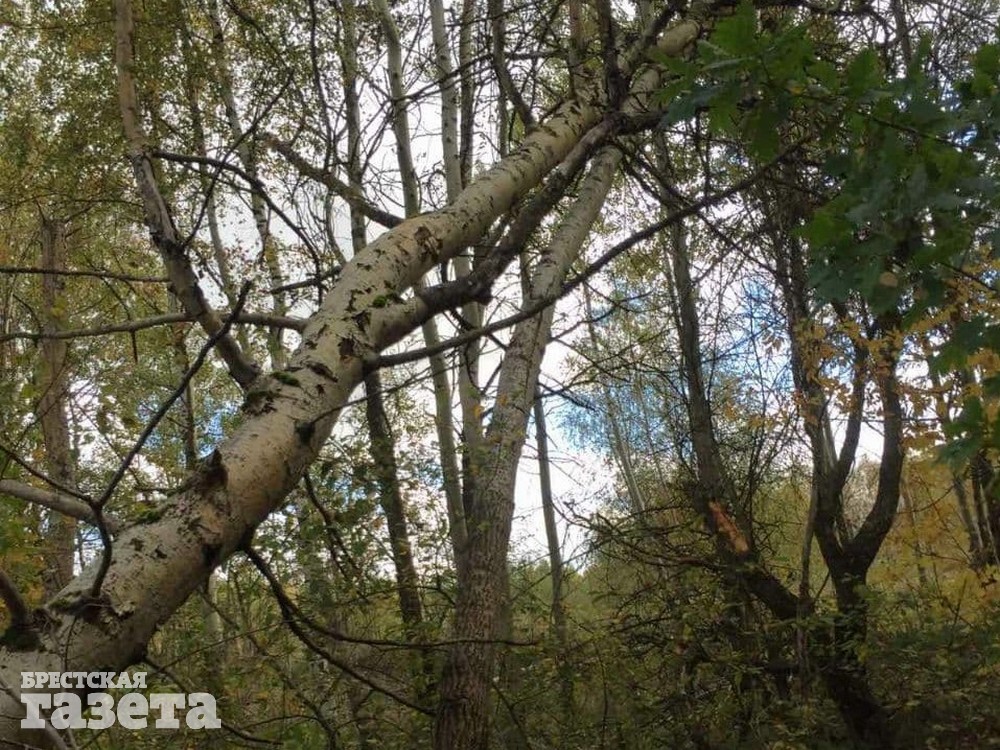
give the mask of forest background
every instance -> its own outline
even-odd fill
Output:
[[[0,514],[0,747],[583,748],[977,748],[999,743],[1000,385],[998,162],[1000,59],[996,0],[695,1],[691,2],[357,0],[7,0],[0,8]],[[212,692],[225,727],[214,733],[20,730],[20,672],[125,670],[146,670],[158,692]]]

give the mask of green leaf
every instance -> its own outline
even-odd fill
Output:
[[[752,3],[743,0],[732,15],[718,23],[712,36],[712,40],[715,45],[737,57],[749,56],[756,52],[758,35],[756,11]]]
[[[780,133],[779,126],[783,118],[772,107],[758,107],[747,117],[747,131],[750,137],[750,150],[759,159],[763,161],[770,161],[778,154],[780,143]]]
[[[853,58],[845,70],[844,78],[846,93],[851,99],[858,99],[874,90],[882,81],[880,66],[876,52],[871,49],[866,49]]]
[[[667,107],[660,122],[661,127],[666,127],[692,118],[700,111],[714,103],[722,87],[717,85],[698,88],[693,91],[682,93],[676,96]]]

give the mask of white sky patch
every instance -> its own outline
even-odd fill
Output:
[[[575,449],[568,446],[559,429],[552,426],[557,420],[551,418],[549,426],[549,453],[553,498],[559,530],[562,556],[565,562],[578,567],[581,556],[587,551],[586,529],[579,523],[598,509],[613,489],[614,473],[606,455],[590,449]],[[547,559],[548,545],[544,525],[536,444],[532,439],[525,447],[519,464],[515,494],[516,505],[512,538],[512,556],[526,559]]]

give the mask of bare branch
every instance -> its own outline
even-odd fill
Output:
[[[89,277],[105,280],[115,280],[139,283],[169,283],[169,279],[165,277],[145,276],[140,276],[100,270],[57,270],[33,267],[0,265],[0,274],[9,274],[13,275],[22,274]]]
[[[330,172],[314,166],[296,151],[292,145],[269,134],[263,134],[262,139],[264,144],[280,154],[303,175],[325,186],[351,206],[355,208],[371,220],[387,228],[392,228],[402,223],[403,219],[374,205],[358,190],[340,180]]]
[[[71,496],[49,490],[42,489],[14,480],[0,480],[0,495],[6,495],[20,499],[30,503],[44,507],[70,517],[96,526],[97,522],[92,507],[85,502]],[[111,533],[117,533],[121,526],[120,522],[116,519],[108,517],[104,520]]]
[[[131,333],[159,326],[195,321],[194,317],[187,313],[167,313],[161,315],[89,328],[71,329],[48,333],[38,332],[16,332],[0,335],[0,343],[18,339],[36,341],[47,339],[68,339],[94,337],[117,333]],[[306,323],[305,319],[288,316],[277,316],[265,313],[252,313],[240,312],[236,317],[235,323],[270,326],[302,331]],[[232,316],[228,314],[222,318],[224,322],[228,322]]]

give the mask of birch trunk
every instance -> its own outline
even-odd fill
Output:
[[[449,525],[449,532],[456,569],[462,564],[467,537],[466,523],[458,461],[458,452],[454,435],[454,416],[451,385],[447,374],[448,370],[443,355],[434,353],[428,358],[435,398],[436,425]],[[437,71],[440,79],[441,107],[441,139],[447,198],[449,202],[455,200],[463,188],[461,157],[459,151],[458,115],[460,100],[454,81],[454,70],[448,45],[442,0],[430,0],[432,33]],[[437,326],[433,318],[423,325],[422,331],[426,346],[432,349],[441,341]]]

